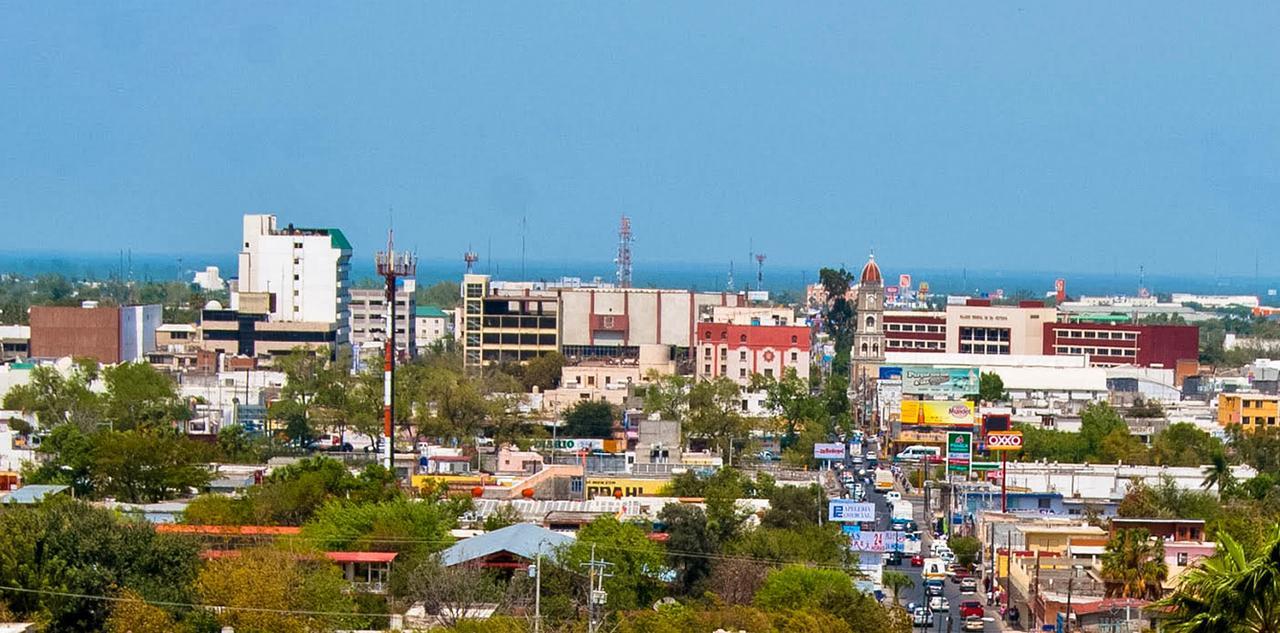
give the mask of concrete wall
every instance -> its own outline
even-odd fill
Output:
[[[57,358],[65,356],[85,356],[107,364],[120,362],[121,311],[116,307],[83,308],[78,307],[35,306],[30,309],[31,336],[30,355],[34,358]]]

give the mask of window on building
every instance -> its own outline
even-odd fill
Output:
[[[746,378],[747,376],[747,372],[745,367],[741,367],[739,371],[739,377],[742,378]]]
[[[709,330],[705,332],[705,334],[704,339],[708,339],[707,340],[711,339],[712,335],[710,331]]]
[[[746,361],[747,359],[747,352],[744,350],[740,350],[739,359],[741,361]]]
[[[791,352],[790,353],[790,359],[793,363],[798,361],[798,353],[794,351],[793,351]]]
[[[797,336],[793,335],[792,337],[791,335],[791,342],[792,344],[796,344],[798,341],[798,340]]]
[[[741,336],[740,334],[740,342],[742,343],[746,343],[747,341],[747,336],[746,334],[742,334]]]
[[[711,374],[711,367],[713,367],[709,364],[705,364],[704,367],[704,374],[709,375]]]
[[[1178,552],[1176,556],[1177,565],[1181,567],[1186,567],[1189,563],[1189,558],[1187,552]]]
[[[772,368],[765,368],[764,372],[764,376],[772,378],[774,376],[774,372]]]
[[[713,354],[712,348],[708,346],[709,347],[704,347],[704,357],[707,358],[711,358]]]
[[[727,373],[727,365],[723,364],[720,367],[720,374],[722,375],[726,375]]]
[[[587,385],[590,386],[594,386],[595,384],[595,377],[593,376],[588,376],[587,379]]]
[[[303,247],[303,243],[301,242],[294,242],[293,244],[293,248],[298,249],[304,248]]]
[[[720,360],[727,360],[727,349],[725,348],[721,348],[720,351]]]
[[[1038,499],[1038,509],[1051,509],[1051,500],[1046,498]]]

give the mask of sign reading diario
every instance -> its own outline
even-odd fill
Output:
[[[587,477],[585,481],[586,499],[598,497],[617,497],[619,492],[624,497],[649,496],[657,496],[669,484],[669,480],[659,479],[645,479],[598,477]]]

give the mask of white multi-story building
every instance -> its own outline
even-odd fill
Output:
[[[380,350],[386,336],[386,291],[382,287],[373,289],[351,289],[351,342],[358,349],[367,349],[371,346]],[[413,280],[405,280],[406,285],[397,291],[395,323],[396,345],[398,352],[404,355],[415,355],[417,350],[415,319],[416,307]]]
[[[417,306],[415,310],[414,324],[415,334],[415,342],[420,350],[432,345],[451,334],[451,326],[452,319],[448,313],[435,306]]]
[[[1255,308],[1261,305],[1259,297],[1248,295],[1203,295],[1183,293],[1172,293],[1171,302],[1177,304],[1195,304],[1210,308],[1225,308],[1236,307]]]
[[[352,247],[341,231],[335,228],[299,228],[291,224],[278,228],[275,215],[245,215],[243,221],[242,249],[238,258],[239,276],[231,299],[233,311],[239,309],[240,295],[251,293],[270,296],[270,320],[278,322],[335,323],[338,343],[350,341],[350,299],[349,276]]]

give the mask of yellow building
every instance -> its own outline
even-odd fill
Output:
[[[1251,393],[1243,394],[1219,394],[1218,423],[1224,427],[1238,423],[1244,430],[1251,430],[1255,428],[1275,426],[1280,415],[1280,396]]]

